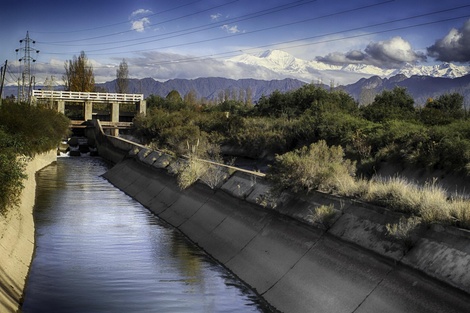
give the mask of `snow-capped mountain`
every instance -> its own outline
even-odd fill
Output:
[[[470,73],[470,68],[467,66],[458,66],[454,64],[450,63],[443,63],[438,65],[428,66],[417,66],[410,64],[406,64],[403,68],[399,69],[397,73],[403,74],[409,77],[415,75],[436,77],[455,78],[464,76]]]
[[[261,67],[281,74],[287,77],[295,78],[309,82],[311,81],[322,80],[327,84],[329,80],[333,80],[339,84],[345,84],[354,82],[365,77],[378,76],[385,78],[401,74],[410,77],[416,75],[436,77],[454,78],[461,77],[470,73],[470,66],[460,66],[449,63],[445,63],[430,66],[407,64],[403,67],[398,69],[384,69],[372,65],[360,64],[351,64],[342,66],[328,64],[314,60],[310,61],[297,58],[284,51],[278,50],[269,50],[256,55],[244,54],[230,59],[230,62],[245,64],[252,66]]]

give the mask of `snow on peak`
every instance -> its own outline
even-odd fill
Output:
[[[371,65],[363,64],[333,65],[317,61],[309,61],[297,58],[287,52],[280,50],[268,50],[256,55],[245,54],[230,59],[230,61],[264,68],[282,75],[307,81],[311,81],[323,78],[325,81],[332,79],[338,82],[342,82],[346,83],[346,80],[357,80],[362,77],[379,76],[383,78],[389,77],[400,74],[410,77],[415,75],[454,78],[463,76],[470,73],[470,66],[458,66],[454,64],[448,63],[426,66],[413,64],[409,63],[398,69],[387,69],[381,68]]]
[[[268,50],[259,54],[259,59],[263,59],[269,63],[271,63],[275,68],[280,69],[286,69],[290,68],[290,67],[299,69],[299,60],[302,64],[302,60],[297,59],[293,56],[286,52],[279,50]]]

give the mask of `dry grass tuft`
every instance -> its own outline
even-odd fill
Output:
[[[416,215],[421,217],[423,222],[429,224],[433,223],[450,224],[454,224],[460,227],[470,229],[470,201],[462,197],[454,197],[457,199],[450,199],[446,190],[440,186],[434,181],[427,183],[423,186],[419,186],[410,182],[403,178],[395,177],[390,179],[374,178],[369,181],[361,179],[356,180],[352,178],[342,180],[338,182],[338,192],[340,195],[360,199],[366,202],[377,204],[391,209],[397,211]]]
[[[411,247],[412,243],[411,236],[412,232],[422,221],[417,217],[413,216],[408,218],[401,217],[397,224],[387,224],[386,226],[387,234],[404,243],[407,247]]]
[[[333,204],[329,204],[331,205],[322,205],[316,208],[314,212],[308,217],[311,222],[320,224],[324,226],[325,228],[329,228],[336,214],[336,210],[334,208]]]
[[[451,217],[454,221],[456,225],[462,228],[470,229],[470,202],[466,199],[462,198],[458,198],[458,199],[452,201],[449,207],[449,213]]]

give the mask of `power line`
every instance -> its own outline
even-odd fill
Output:
[[[370,25],[347,30],[335,32],[293,40],[258,46],[241,50],[232,50],[209,55],[199,56],[177,59],[152,63],[152,66],[172,64],[175,63],[198,62],[210,59],[221,59],[231,55],[237,55],[241,53],[246,53],[246,51],[250,51],[264,49],[270,47],[293,43],[308,40],[340,34],[352,31],[379,26],[393,23],[404,19],[398,19],[390,21]],[[348,36],[337,38],[321,40],[302,44],[297,44],[283,47],[283,49],[290,49],[299,47],[344,40],[355,38],[362,37],[399,30],[403,30],[413,28],[460,19],[469,18],[470,14],[461,16],[421,23],[406,26],[391,28],[383,30]],[[405,18],[410,19],[423,16],[423,14],[412,17]],[[97,68],[110,68],[108,67],[94,67]]]
[[[410,25],[385,29],[347,36],[343,36],[340,38],[327,39],[321,40],[321,38],[336,35],[345,35],[350,32],[376,27],[383,26],[394,23],[415,19],[440,13],[447,12],[464,8],[469,7],[470,5],[465,5],[461,6],[417,15],[374,24],[352,28],[348,28],[340,31],[325,33],[319,35],[285,41],[238,50],[234,50],[202,56],[184,58],[152,63],[151,66],[163,65],[178,62],[178,63],[191,62],[199,62],[208,59],[219,59],[227,57],[229,55],[236,55],[242,52],[259,50],[263,48],[271,47],[275,46],[286,45],[283,49],[290,49],[304,46],[308,46],[323,43],[338,41],[367,36],[399,30],[403,30],[413,28],[465,18],[468,18],[470,15],[465,15],[443,19],[428,21],[430,22],[417,23]],[[214,38],[168,46],[159,49],[193,44],[235,37],[234,35]],[[257,32],[275,29],[286,25],[303,22],[307,20],[303,20],[252,31]],[[346,11],[332,13],[324,16],[317,17],[312,19],[322,18],[340,14]],[[135,50],[127,52],[142,52],[156,50],[154,49],[148,49],[144,50]],[[110,53],[105,55],[128,53],[126,52]],[[298,43],[303,41],[312,41],[305,43]],[[357,8],[348,11],[361,9]],[[94,67],[97,68],[106,68],[104,67]],[[385,3],[390,1],[385,1]]]
[[[157,23],[151,24],[148,26],[153,26],[160,25],[166,23],[171,22],[192,16],[212,10],[218,8],[232,4],[241,0],[235,0],[228,3],[223,4],[215,6],[199,11],[188,14],[172,19],[165,21],[164,21]],[[136,31],[132,29],[124,31],[109,34],[92,37],[87,38],[70,40],[57,42],[52,42],[56,44],[59,43],[65,43],[81,41],[85,41],[104,38],[113,36],[120,35],[131,32],[132,32]],[[47,44],[47,42],[40,42],[43,44]]]
[[[257,50],[289,43],[293,43],[299,41],[303,41],[306,39],[310,39],[329,36],[334,34],[338,34],[342,32],[336,32],[327,34],[310,37],[277,43],[264,45],[245,49],[241,50],[235,50],[223,52],[220,53],[202,56],[178,59],[153,63],[152,62],[152,66],[161,65],[165,65],[174,63],[193,62],[198,62],[209,59],[220,59],[223,54],[226,58],[227,55],[236,55],[241,53],[245,53],[246,51]],[[290,49],[299,47],[344,40],[355,38],[364,37],[376,34],[384,33],[399,30],[403,30],[418,27],[439,23],[460,19],[466,18],[470,18],[470,14],[462,16],[434,21],[389,29],[361,34],[348,36],[339,38],[329,39],[323,40],[307,43],[294,45],[283,47],[283,49]]]
[[[17,82],[19,78],[12,73],[10,69],[10,65],[8,65],[7,68],[7,72],[12,80],[11,82],[7,77],[6,79],[8,83],[17,83]]]
[[[376,27],[394,23],[401,22],[414,19],[432,15],[448,11],[460,9],[463,7],[470,7],[470,5],[467,5],[456,8],[436,11],[404,18],[397,19],[385,22],[377,23],[369,25],[357,27],[329,33],[297,39],[285,41],[278,43],[265,45],[267,46],[271,46],[291,43],[299,41],[303,41],[308,40],[334,35]],[[207,42],[225,39],[241,36],[258,32],[275,29],[276,28],[283,27],[283,25],[279,25],[281,26],[276,26],[249,32],[241,33],[228,36],[224,36],[184,43],[159,47],[159,49],[165,49],[178,47],[195,44],[205,43]],[[441,22],[462,18],[467,16],[441,20]],[[129,52],[137,52],[150,51],[155,49],[146,49],[148,50],[132,51]],[[436,22],[431,22],[427,23],[420,24],[421,26],[433,24]],[[104,49],[90,50],[89,52],[103,51]],[[399,28],[394,30],[407,29],[405,28]],[[101,54],[91,53],[94,55],[99,55]],[[109,52],[106,54],[115,54]],[[116,52],[120,54],[124,52]],[[334,14],[330,14],[331,17]]]
[[[188,45],[204,43],[214,41],[232,38],[275,29],[314,20],[335,16],[340,14],[351,13],[363,9],[386,4],[393,1],[385,1],[378,3],[364,6],[342,11],[302,20],[273,26],[261,29],[231,35],[227,35],[195,41],[159,47],[159,49],[165,49],[179,47]],[[439,10],[431,12],[393,20],[360,27],[343,30],[336,32],[320,35],[298,39],[283,42],[274,44],[269,44],[268,46],[276,45],[312,39],[329,35],[354,31],[375,27],[393,23],[400,22],[442,13],[457,10],[468,7],[470,7],[470,5],[464,5],[448,9]],[[112,50],[154,42],[176,37],[174,36],[138,43],[112,47],[113,48],[105,48],[92,50],[88,50],[86,54],[93,55],[105,55],[98,53],[93,53],[95,52]],[[136,50],[115,52],[107,52],[106,55],[113,54],[118,54],[134,52],[142,52],[155,50],[153,49]],[[48,54],[64,54],[62,53],[45,53]]]
[[[87,32],[105,28],[112,27],[124,24],[128,24],[129,23],[128,19],[127,21],[124,21],[106,25],[83,29],[78,30],[64,31],[35,31],[32,33],[53,34],[65,34],[70,33]],[[186,6],[192,5],[198,2],[200,2],[203,0],[198,0],[186,4],[180,5],[176,7],[165,10],[156,13],[144,15],[143,14],[142,18],[146,18],[158,15],[165,13],[182,8]]]
[[[363,37],[392,31],[409,29],[439,23],[465,18],[469,18],[470,14],[468,15],[461,16],[450,18],[440,20],[428,22],[412,25],[400,27],[384,30],[379,31],[371,32],[364,34],[353,35],[345,37],[320,41],[315,42],[296,45],[285,47],[288,49],[317,44],[338,41],[348,39]],[[317,37],[321,37],[328,36],[336,34],[340,34],[342,32],[336,32],[328,34],[324,35],[305,38],[308,39],[312,39]],[[272,45],[258,46],[257,49],[275,45],[280,45],[278,44],[270,44]],[[296,42],[301,40],[295,40],[293,41],[289,41],[281,44]],[[247,50],[252,50],[251,48]],[[376,25],[383,24],[381,23]]]
[[[181,30],[174,31],[156,35],[148,36],[143,38],[139,38],[116,41],[96,43],[87,44],[88,46],[99,45],[106,45],[126,42],[130,42],[144,40],[151,38],[173,35],[170,37],[164,38],[161,40],[191,34],[202,31],[211,29],[218,28],[228,23],[233,23],[247,20],[290,9],[318,1],[314,0],[307,1],[303,0],[304,1],[296,1],[292,3],[282,5],[240,16],[241,17],[231,18],[227,19],[221,22],[205,24],[195,27],[188,28]],[[83,46],[78,44],[76,45],[66,44],[62,44],[65,42],[40,42],[43,44],[65,46]],[[396,0],[389,0],[379,4],[383,4],[386,2],[392,2]],[[375,4],[367,6],[368,7],[379,5],[378,4]]]

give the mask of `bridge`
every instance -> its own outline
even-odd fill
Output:
[[[120,104],[135,104],[135,114],[146,114],[146,103],[143,94],[102,93],[98,92],[82,92],[62,91],[40,90],[32,90],[32,100],[34,103],[41,102],[49,102],[52,108],[56,109],[60,113],[66,114],[66,105],[70,104],[82,106],[79,118],[71,118],[72,122],[72,128],[83,128],[86,121],[99,117],[98,113],[94,112],[93,107],[96,104],[105,104],[110,110],[109,116],[105,116],[101,122],[103,128],[110,129],[113,135],[117,135],[120,129],[129,129],[133,124],[129,121],[120,121]]]

